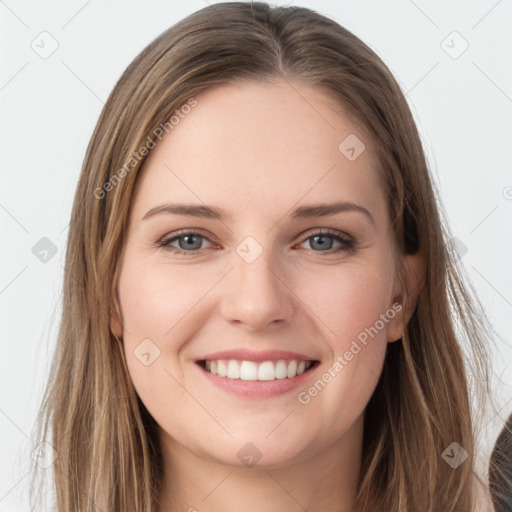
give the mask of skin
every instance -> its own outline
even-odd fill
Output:
[[[404,302],[405,290],[395,271],[396,250],[384,193],[368,137],[321,88],[294,81],[272,83],[243,82],[213,87],[196,96],[198,105],[151,151],[137,185],[122,259],[118,295],[121,317],[113,316],[113,330],[123,341],[129,372],[137,393],[158,424],[165,468],[160,512],[267,511],[349,512],[355,496],[361,455],[364,412],[381,373],[387,344],[398,340],[414,309],[423,266],[420,256],[407,256],[409,301],[306,406],[298,402],[298,392],[306,390],[342,356],[361,332],[373,325],[394,304]],[[199,379],[196,359],[212,352],[242,347],[257,350],[291,350],[321,361],[302,387],[272,398],[250,399],[234,396]],[[221,220],[161,214],[142,220],[147,211],[166,202],[207,204],[222,208],[231,217]],[[292,219],[289,213],[300,205],[349,201],[367,208],[374,220],[374,225],[363,213],[348,211],[325,217]],[[174,254],[156,243],[182,229],[199,230],[201,236],[188,255]],[[357,240],[354,250],[336,250],[344,245],[327,236],[323,251],[313,238],[320,228],[330,228]],[[355,134],[367,147],[355,161],[349,161],[337,147],[350,134]],[[148,337],[160,349],[160,355],[147,367],[133,352]],[[263,252],[249,264],[235,250],[248,235],[256,240]],[[249,441],[262,453],[255,466],[247,467],[236,454]],[[171,249],[187,250],[185,240],[174,239]]]

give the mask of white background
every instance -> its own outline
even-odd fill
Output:
[[[124,69],[147,44],[184,16],[207,5],[207,1],[99,1],[28,2],[0,0],[0,43],[2,62],[0,69],[0,152],[1,158],[0,223],[2,234],[0,280],[1,338],[0,373],[0,512],[27,510],[29,439],[48,373],[59,323],[65,243],[73,196],[86,147],[104,102]],[[455,1],[314,1],[276,2],[309,7],[338,21],[369,45],[390,68],[406,94],[421,133],[434,179],[438,184],[453,234],[468,248],[462,261],[497,333],[494,349],[495,396],[500,411],[490,416],[486,436],[493,441],[504,419],[512,410],[512,273],[510,269],[512,258],[512,4],[509,0]],[[43,264],[31,251],[41,237],[48,237],[58,249],[56,255]],[[58,42],[58,49],[45,60],[30,47],[37,43],[45,30]],[[456,30],[470,46],[457,58],[451,58],[463,48],[463,40],[451,33]]]

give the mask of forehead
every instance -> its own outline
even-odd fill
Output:
[[[242,210],[257,209],[262,215],[279,209],[285,211],[296,204],[343,200],[366,203],[377,217],[384,214],[384,198],[372,149],[372,142],[361,128],[325,90],[308,84],[282,81],[271,83],[247,82],[220,85],[206,90],[195,96],[197,103],[150,152],[139,177],[135,204],[136,216],[141,217],[142,210],[168,200],[199,202],[215,205],[231,205],[239,214]]]

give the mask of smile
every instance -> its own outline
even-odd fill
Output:
[[[304,373],[317,363],[316,361],[307,361],[298,359],[255,362],[256,361],[228,359],[219,359],[217,360],[205,360],[198,362],[206,371],[212,374],[229,379],[237,379],[247,381],[270,381],[284,379],[292,379]]]

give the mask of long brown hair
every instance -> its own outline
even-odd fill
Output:
[[[39,416],[39,442],[46,439],[58,455],[53,466],[57,511],[156,512],[162,473],[162,460],[154,422],[131,384],[122,348],[111,329],[112,312],[118,310],[116,293],[120,258],[137,177],[146,157],[140,149],[157,139],[158,127],[170,128],[169,119],[198,93],[215,85],[240,80],[270,81],[274,79],[299,80],[324,88],[371,136],[388,199],[389,213],[401,254],[425,253],[426,274],[416,307],[401,342],[389,344],[380,381],[366,408],[362,462],[355,511],[461,512],[473,510],[475,469],[475,417],[469,393],[477,398],[477,411],[489,390],[487,346],[493,335],[452,246],[415,124],[403,92],[384,63],[367,45],[333,20],[302,7],[272,7],[262,2],[217,3],[192,14],[163,33],[141,52],[122,75],[106,102],[88,147],[74,199],[65,263],[62,321],[49,381]],[[467,459],[456,467],[448,462],[456,454],[467,453]]]

